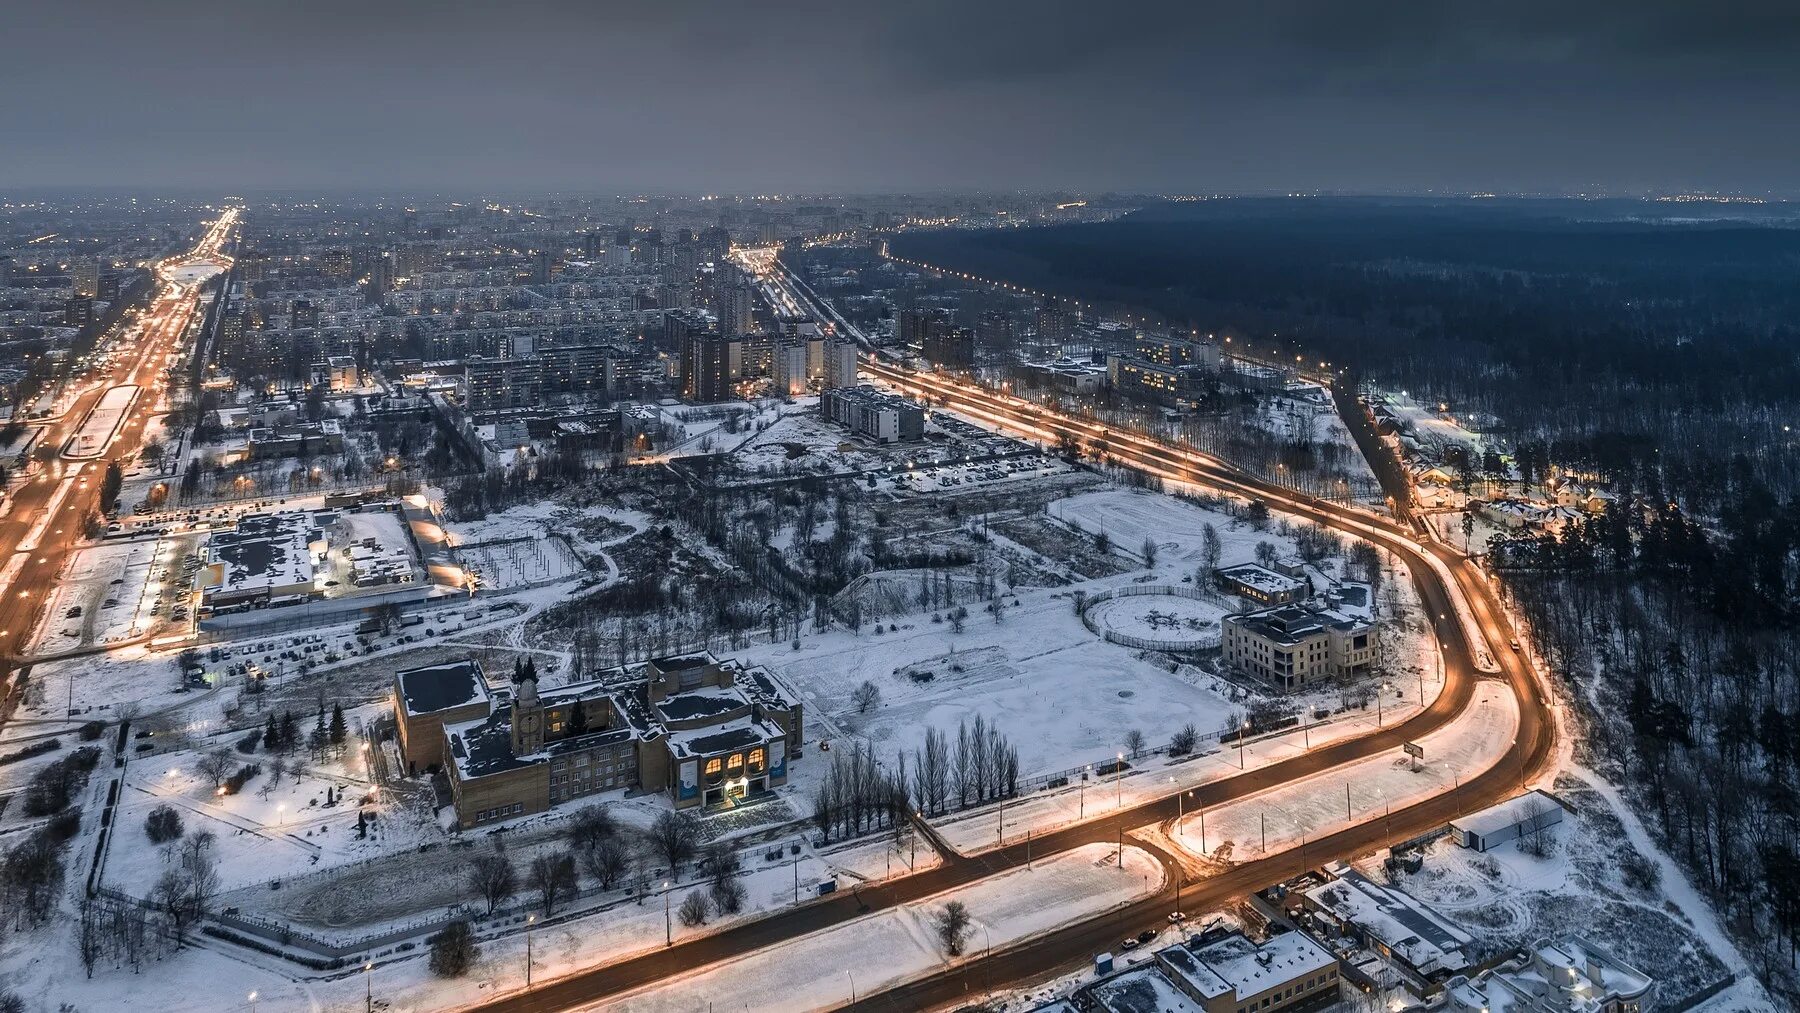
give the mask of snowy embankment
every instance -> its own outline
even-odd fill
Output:
[[[1016,869],[962,888],[783,943],[604,1005],[605,1009],[655,1013],[713,1008],[812,1010],[843,1005],[855,994],[862,997],[929,974],[955,962],[945,956],[935,930],[934,918],[950,900],[965,903],[974,919],[966,938],[966,960],[1105,913],[1162,889],[1164,870],[1146,851],[1127,847],[1123,869],[1117,864],[1115,848],[1092,844],[1045,861],[1030,869]]]
[[[1241,749],[1233,739],[1203,742],[1197,756],[1172,760],[1163,754],[1145,757],[1120,780],[1097,774],[1082,787],[1077,776],[1070,787],[932,821],[945,843],[963,854],[974,854],[1017,841],[1028,833],[1035,835],[1207,784],[1302,754],[1330,742],[1362,736],[1415,716],[1420,710],[1421,696],[1408,691],[1403,699],[1387,695],[1382,706],[1335,715],[1326,722],[1309,724],[1280,734],[1246,740]],[[1424,706],[1429,706],[1442,690],[1442,682],[1428,677],[1422,684]]]
[[[1484,682],[1478,687],[1474,701],[1454,722],[1420,740],[1425,758],[1416,765],[1406,756],[1372,757],[1199,813],[1188,814],[1172,838],[1183,847],[1211,856],[1229,841],[1231,858],[1252,859],[1286,850],[1440,794],[1499,763],[1518,733],[1518,702],[1502,683]]]

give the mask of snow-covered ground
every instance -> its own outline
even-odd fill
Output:
[[[865,996],[954,964],[958,958],[947,957],[936,935],[932,919],[950,901],[964,902],[975,920],[967,935],[964,960],[1006,947],[1076,921],[1096,917],[1162,888],[1163,869],[1149,854],[1128,846],[1122,868],[1113,847],[1090,845],[1038,863],[1031,869],[1016,869],[959,889],[761,950],[749,956],[682,977],[670,983],[593,1007],[641,1013],[696,1010],[701,1008],[813,1010],[843,1005],[854,995]]]
[[[1643,850],[1592,782],[1564,774],[1549,788],[1569,809],[1560,823],[1544,831],[1544,854],[1537,855],[1513,842],[1483,853],[1470,851],[1443,837],[1427,847],[1419,873],[1396,873],[1393,883],[1450,918],[1476,938],[1476,959],[1571,933],[1587,935],[1658,979],[1657,1008],[1667,1008],[1728,975],[1747,971],[1705,908],[1696,919],[1683,902],[1684,883],[1658,875],[1658,856]],[[1777,1008],[1753,979],[1741,981],[1699,1009],[1772,1011]],[[1379,879],[1388,875],[1378,855],[1357,862],[1363,873]]]
[[[1232,776],[1295,756],[1330,742],[1361,735],[1417,714],[1418,696],[1401,693],[1386,699],[1383,706],[1348,712],[1280,734],[1245,740],[1241,748],[1235,739],[1204,741],[1196,754],[1187,757],[1147,756],[1135,761],[1121,779],[1095,772],[1085,783],[1079,774],[1072,777],[1070,786],[979,809],[954,814],[933,822],[946,844],[963,854],[972,854],[1018,840],[1027,833],[1038,834]],[[1426,682],[1426,707],[1441,693],[1441,683]]]
[[[230,748],[230,735],[201,750],[184,750],[129,764],[116,816],[119,832],[112,837],[104,870],[104,883],[134,896],[147,896],[173,859],[166,848],[152,844],[144,832],[145,819],[154,809],[167,804],[181,815],[187,833],[213,832],[221,890],[278,880],[350,862],[409,850],[443,836],[429,813],[402,797],[377,791],[369,780],[367,765],[354,736],[344,756],[317,765],[301,750],[283,759],[284,765],[300,765],[274,784],[274,757],[260,750],[249,756]],[[234,769],[253,762],[263,769],[238,794],[220,797],[196,769],[204,753],[220,747],[229,748]],[[366,838],[356,837],[359,811],[374,819]]]
[[[1220,564],[1227,566],[1254,560],[1257,543],[1266,541],[1274,545],[1281,556],[1295,553],[1297,546],[1291,537],[1283,536],[1272,527],[1259,531],[1251,524],[1174,497],[1139,489],[1116,488],[1081,494],[1054,501],[1048,506],[1050,515],[1090,535],[1105,534],[1116,550],[1138,557],[1146,538],[1157,546],[1157,558],[1162,567],[1181,565],[1190,571],[1202,561],[1206,525],[1211,524],[1221,543]]]
[[[990,614],[974,610],[962,634],[953,633],[950,623],[915,617],[896,633],[854,635],[843,631],[802,639],[799,653],[786,644],[751,649],[749,659],[775,667],[808,701],[808,725],[819,724],[819,737],[850,736],[868,741],[883,757],[919,748],[929,727],[954,735],[958,722],[983,714],[1018,746],[1022,772],[1028,776],[1113,757],[1134,728],[1152,742],[1165,742],[1186,723],[1215,730],[1231,708],[1222,691],[1205,674],[1176,675],[1136,657],[1133,651],[1099,640],[1080,623],[1068,593],[1023,590],[997,623]],[[867,713],[859,713],[851,695],[866,680],[881,689],[881,703]],[[799,780],[821,764],[797,764],[792,775]],[[935,674],[929,681],[918,681],[906,673],[928,668]]]
[[[1503,683],[1483,682],[1470,705],[1454,722],[1420,739],[1426,757],[1416,765],[1404,755],[1368,758],[1186,817],[1179,825],[1174,838],[1186,848],[1214,857],[1229,845],[1228,856],[1257,858],[1303,845],[1308,840],[1359,824],[1449,790],[1462,780],[1490,769],[1509,748],[1518,726],[1517,701]]]

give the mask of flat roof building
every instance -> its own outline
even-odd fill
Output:
[[[1215,580],[1226,591],[1265,605],[1278,605],[1300,601],[1308,596],[1308,586],[1305,580],[1267,568],[1255,563],[1246,563],[1218,569],[1215,573]]]
[[[820,399],[821,414],[830,421],[847,427],[855,433],[880,443],[890,443],[922,439],[924,430],[924,411],[922,406],[897,395],[883,393],[867,386],[825,390]]]
[[[1293,690],[1326,678],[1351,677],[1369,673],[1377,655],[1376,625],[1368,618],[1318,603],[1291,603],[1225,617],[1222,621],[1222,657],[1239,671],[1264,680],[1280,689]]]
[[[1258,943],[1237,931],[1214,930],[1157,951],[1154,961],[1110,973],[1078,989],[1073,996],[1037,1008],[1035,1013],[1062,1013],[1073,1010],[1103,1010],[1109,1013],[1259,1013],[1263,1011],[1322,1009],[1337,1001],[1340,992],[1337,957],[1302,932],[1287,932]]]
[[[1579,936],[1570,935],[1557,940],[1541,940],[1516,959],[1472,978],[1457,976],[1446,982],[1444,1010],[1448,1013],[1640,1013],[1654,986],[1654,978],[1612,955],[1608,950]]]

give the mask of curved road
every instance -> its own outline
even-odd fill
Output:
[[[1308,842],[1303,849],[1238,865],[1182,888],[1182,906],[1204,910],[1332,859],[1346,857],[1431,830],[1457,815],[1505,798],[1552,754],[1554,723],[1535,676],[1515,653],[1492,649],[1511,639],[1491,589],[1467,561],[1442,548],[1418,543],[1404,526],[1362,511],[1303,496],[1244,474],[1220,462],[1131,434],[1109,432],[1000,394],[885,365],[864,365],[870,373],[940,404],[1033,437],[1057,439],[1064,435],[1101,447],[1112,458],[1167,477],[1260,498],[1285,511],[1375,541],[1404,559],[1445,653],[1445,687],[1429,708],[1400,724],[1191,789],[1192,806],[1207,808],[1384,752],[1450,723],[1468,704],[1490,656],[1520,702],[1520,731],[1507,755],[1494,767],[1453,790],[1371,822]],[[972,857],[946,852],[941,867],[881,885],[835,895],[668,948],[585,970],[485,1004],[484,1009],[512,1011],[559,1010],[601,1002],[707,965],[976,881],[1035,857],[1093,843],[1111,843],[1130,830],[1174,819],[1182,802],[1172,795]],[[1124,925],[1136,929],[1158,922],[1175,906],[1175,886],[1111,916],[1074,925],[855,1003],[858,1009],[918,1009],[957,1003],[987,988],[1032,978],[1112,947]],[[1474,644],[1457,610],[1458,598],[1467,603],[1484,644]],[[1173,860],[1165,851],[1148,846],[1168,866]]]

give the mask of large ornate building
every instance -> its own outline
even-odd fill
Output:
[[[447,776],[459,823],[468,828],[542,811],[563,802],[615,789],[667,791],[676,807],[726,804],[786,783],[788,762],[799,757],[803,738],[802,707],[798,697],[769,671],[701,653],[660,659],[608,671],[593,680],[541,691],[534,673],[522,672],[508,690],[492,690],[474,660],[404,671],[395,676],[395,711],[402,751],[410,772],[441,768]]]

